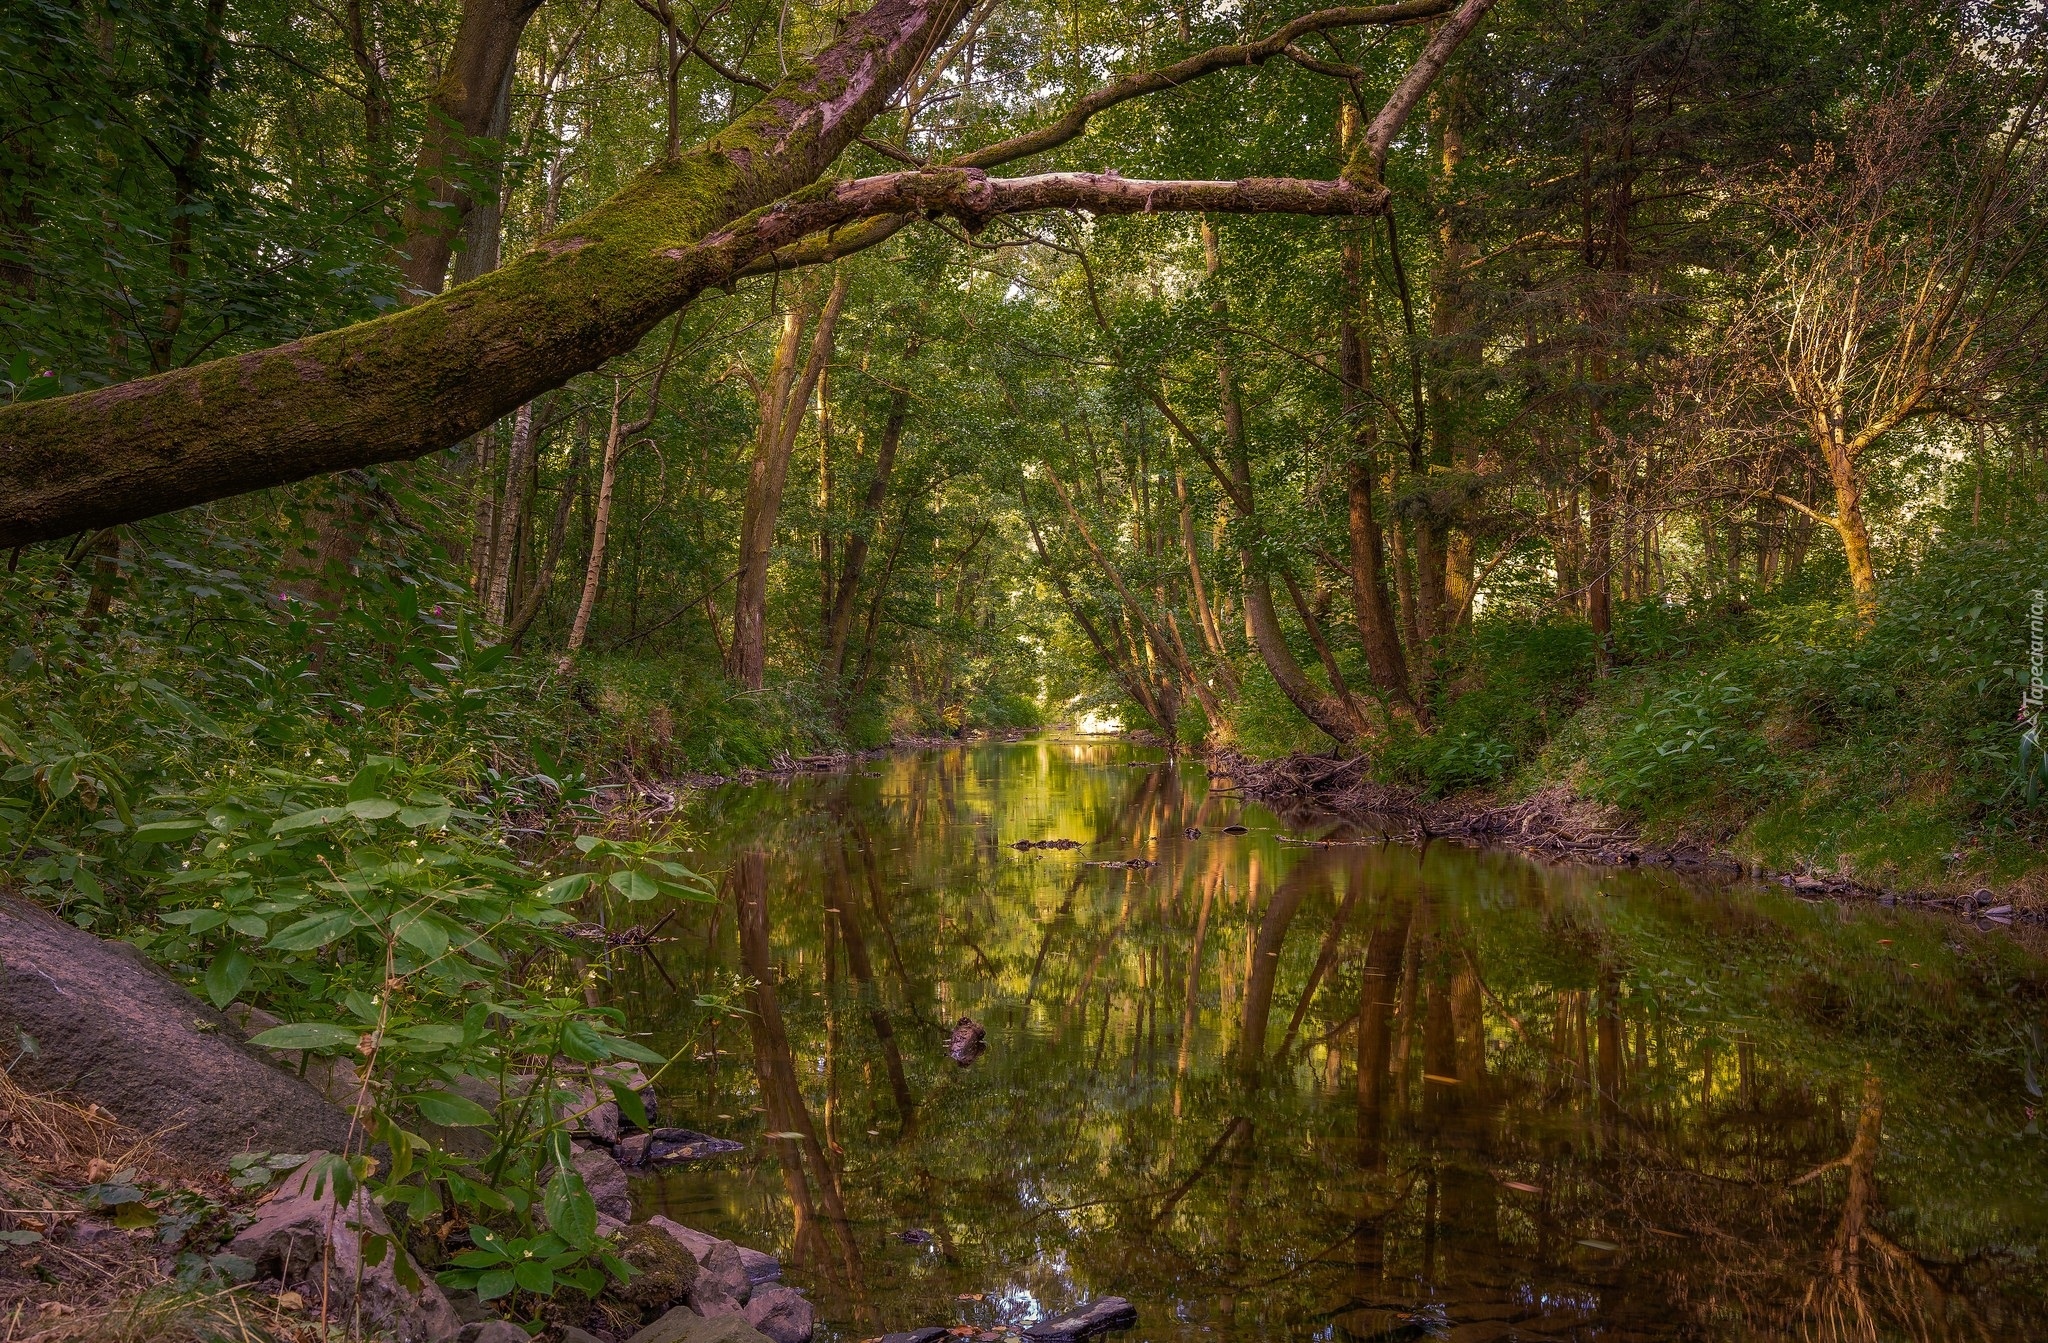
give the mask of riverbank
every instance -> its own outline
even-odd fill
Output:
[[[1576,795],[1563,784],[1551,782],[1515,799],[1487,790],[1468,790],[1440,798],[1376,778],[1371,757],[1290,756],[1263,762],[1227,750],[1208,754],[1211,777],[1237,786],[1245,795],[1279,809],[1309,808],[1371,823],[1412,842],[1447,839],[1484,844],[1553,860],[1621,867],[1653,867],[1758,878],[1807,896],[1906,902],[2002,921],[2048,921],[2048,866],[1994,886],[1965,871],[1945,886],[1888,885],[1843,872],[1806,868],[1776,869],[1754,857],[1691,834],[1650,831],[1619,807]]]

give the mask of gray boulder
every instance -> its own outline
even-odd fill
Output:
[[[288,1176],[259,1208],[256,1220],[229,1243],[228,1251],[255,1264],[259,1272],[298,1285],[298,1290],[331,1325],[352,1323],[359,1308],[363,1322],[391,1335],[399,1343],[449,1343],[464,1327],[439,1287],[421,1272],[363,1188],[343,1207],[329,1183],[316,1192],[312,1159]],[[376,1247],[375,1254],[365,1254],[365,1241]]]
[[[474,1323],[465,1326],[457,1337],[456,1343],[530,1343],[530,1335],[517,1324],[501,1319],[494,1319],[489,1321]]]
[[[744,1262],[735,1244],[683,1226],[659,1215],[648,1219],[647,1225],[660,1229],[681,1244],[698,1262],[698,1274],[691,1290],[691,1304],[699,1315],[714,1317],[740,1314],[750,1295],[752,1287]]]
[[[19,1033],[35,1040],[35,1052],[25,1053],[11,1071],[16,1083],[33,1090],[62,1090],[101,1107],[130,1129],[156,1136],[158,1145],[173,1155],[217,1166],[246,1151],[301,1152],[317,1147],[340,1149],[349,1137],[349,1117],[305,1083],[244,1042],[230,1020],[171,980],[130,945],[96,938],[31,903],[0,894],[0,1035],[13,1054]]]
[[[623,1168],[605,1151],[594,1149],[575,1154],[574,1164],[584,1181],[600,1214],[626,1221],[631,1218],[631,1203],[630,1188]]]
[[[750,1296],[743,1313],[748,1323],[775,1343],[809,1343],[814,1331],[814,1313],[810,1302],[794,1289],[779,1285],[756,1288]]]
[[[678,1307],[631,1336],[626,1343],[771,1343],[766,1337],[736,1314],[707,1319],[686,1308]]]

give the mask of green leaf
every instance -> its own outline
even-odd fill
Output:
[[[279,932],[268,944],[272,949],[286,951],[303,951],[325,946],[350,930],[352,926],[350,914],[344,910],[329,910],[306,917]]]
[[[264,918],[251,914],[240,914],[228,917],[228,926],[235,932],[254,938],[264,938],[268,932],[268,924]]]
[[[668,1059],[652,1050],[631,1040],[619,1037],[607,1037],[606,1042],[613,1056],[646,1064],[661,1065],[668,1063]]]
[[[648,1129],[650,1125],[644,1102],[639,1093],[614,1078],[607,1082],[622,1115],[637,1128]]]
[[[77,764],[75,760],[68,758],[59,762],[49,770],[44,782],[53,799],[61,799],[67,796],[76,788]]]
[[[465,1032],[461,1026],[440,1024],[429,1024],[398,1028],[388,1033],[396,1038],[424,1043],[452,1046],[462,1044]]]
[[[383,798],[373,797],[348,802],[344,808],[349,815],[363,821],[374,821],[386,819],[397,814],[401,809],[399,803]]]
[[[582,872],[558,877],[544,884],[533,893],[535,899],[549,903],[561,903],[580,897],[588,888],[594,879],[594,873]]]
[[[532,1261],[522,1261],[514,1266],[513,1273],[515,1281],[520,1288],[538,1295],[550,1295],[554,1289],[554,1273],[543,1264]]]
[[[564,1025],[561,1036],[561,1052],[568,1057],[580,1062],[600,1062],[611,1056],[610,1043],[587,1023],[571,1020]]]
[[[479,1275],[476,1287],[476,1291],[479,1301],[489,1301],[508,1294],[512,1291],[515,1285],[515,1276],[512,1270],[490,1270]]]
[[[253,969],[253,963],[240,947],[231,945],[218,954],[205,973],[203,983],[209,998],[217,1008],[224,1008],[235,999],[247,982]]]
[[[398,937],[401,942],[430,957],[437,958],[445,954],[449,946],[449,936],[446,927],[431,917],[419,914],[401,915],[395,922]]]
[[[468,1127],[487,1126],[493,1122],[492,1114],[476,1102],[449,1092],[432,1091],[417,1093],[408,1099],[428,1121],[443,1127]]]
[[[384,780],[391,772],[395,762],[389,758],[374,758],[357,771],[347,786],[346,799],[350,802],[376,797]]]
[[[206,827],[203,819],[177,819],[150,822],[138,826],[132,837],[137,843],[175,843],[188,840]]]
[[[274,821],[269,828],[269,833],[278,834],[331,825],[341,820],[348,814],[346,808],[330,806],[305,811]]]
[[[629,901],[640,902],[654,899],[659,893],[659,887],[653,880],[634,870],[621,870],[610,875],[607,882]]]
[[[447,823],[452,813],[452,807],[446,803],[424,806],[407,806],[398,810],[397,817],[401,824],[411,828],[440,827]]]
[[[284,1050],[316,1050],[354,1046],[362,1033],[356,1029],[333,1024],[305,1022],[285,1024],[267,1030],[252,1038],[251,1043],[264,1048]]]
[[[600,836],[588,834],[580,834],[573,841],[576,848],[586,854],[590,853],[605,841]]]
[[[592,1198],[580,1174],[572,1166],[557,1169],[548,1182],[543,1199],[543,1212],[548,1226],[573,1246],[587,1244],[596,1236],[597,1212]]]

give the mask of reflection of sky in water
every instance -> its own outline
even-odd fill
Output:
[[[669,1120],[749,1141],[746,1154],[641,1180],[640,1206],[781,1254],[818,1305],[825,1338],[853,1339],[930,1324],[1027,1322],[1118,1293],[1141,1311],[1134,1339],[1725,1339],[1796,1336],[1861,1300],[1886,1337],[1930,1336],[2048,1338],[2039,1250],[2048,1222],[2048,1174],[2023,1110],[2021,1021],[2048,997],[2041,960],[2008,940],[1894,910],[1839,911],[1764,892],[1692,886],[1669,874],[1546,869],[1498,852],[1379,844],[1369,830],[1271,814],[1210,786],[1199,763],[1172,767],[1115,742],[1065,740],[925,753],[838,775],[723,789],[695,801],[699,866],[726,879],[723,904],[682,908],[663,930],[662,964],[681,996],[645,961],[622,965],[623,1006],[671,1049],[692,1045],[699,1064],[663,1092]],[[1885,1115],[1860,1204],[1840,1171],[1788,1190],[1789,1181],[1848,1153],[1869,1102]],[[726,991],[752,966],[766,982],[711,1031],[688,997]],[[963,1013],[987,1025],[989,1052],[966,1070],[946,1058],[945,1035]],[[1868,1247],[1848,1272],[1834,1269],[1836,1238],[1861,1217]],[[1017,839],[1079,840],[1079,849],[1016,851]],[[817,1142],[759,1142],[792,1126]],[[1143,871],[1089,865],[1143,857]]]

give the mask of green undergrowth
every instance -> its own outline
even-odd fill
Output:
[[[1921,551],[1885,575],[1874,614],[1860,618],[1831,556],[1809,564],[1804,581],[1772,591],[1652,598],[1616,610],[1610,667],[1601,675],[1592,630],[1576,615],[1488,616],[1438,665],[1428,733],[1396,724],[1377,760],[1383,777],[1435,795],[1521,796],[1557,786],[1617,807],[1653,836],[1710,842],[1775,870],[1818,871],[1896,887],[1950,889],[2039,878],[2048,831],[2048,768],[2021,703],[2028,683],[2031,595],[2048,584],[2048,532],[1973,526],[1967,513],[1929,518]],[[1258,757],[1328,750],[1267,679],[1249,677],[1236,746]]]
[[[338,600],[295,541],[304,531],[289,513],[225,510],[129,530],[120,549],[70,555],[49,546],[18,557],[0,611],[0,883],[83,927],[133,944],[220,1009],[243,1003],[279,1020],[253,1043],[296,1056],[326,1056],[330,1098],[365,1112],[364,1136],[389,1155],[333,1154],[322,1175],[342,1190],[368,1182],[402,1225],[440,1244],[456,1230],[483,1256],[497,1237],[550,1245],[547,1273],[469,1283],[527,1315],[562,1282],[592,1295],[625,1271],[597,1232],[594,1205],[567,1157],[574,1106],[605,1098],[625,1065],[656,1075],[667,1061],[627,1035],[621,1013],[586,1003],[587,946],[565,930],[625,906],[709,898],[704,881],[675,861],[677,835],[612,836],[600,784],[561,746],[568,697],[548,687],[544,661],[519,662],[477,634],[459,586],[419,536],[372,536]]]

